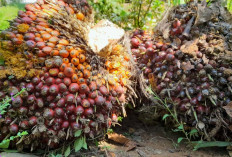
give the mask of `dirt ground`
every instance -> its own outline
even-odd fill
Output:
[[[152,126],[147,126],[143,124],[139,119],[138,121],[138,115],[131,113],[128,117],[123,119],[122,126],[117,128],[113,129],[115,133],[124,135],[125,136],[132,141],[137,143],[139,145],[134,149],[130,151],[127,151],[127,147],[114,142],[107,139],[99,142],[98,148],[94,142],[90,146],[90,150],[73,154],[69,157],[229,157],[228,153],[225,148],[213,148],[201,149],[197,151],[192,151],[192,149],[186,147],[185,143],[183,143],[177,147],[175,147],[175,142],[176,144],[177,139],[180,135],[173,132],[164,127],[162,124],[157,122],[157,124]],[[1,154],[0,152],[0,156],[9,157],[25,157],[25,154]],[[29,155],[26,157],[37,157],[35,156]]]
[[[124,135],[131,140],[139,144],[140,145],[131,151],[127,151],[127,147],[118,144],[112,141],[108,140],[101,141],[99,146],[103,152],[94,153],[90,154],[83,155],[86,156],[96,156],[117,157],[229,157],[228,153],[225,148],[211,148],[201,149],[197,151],[192,151],[192,149],[186,147],[185,143],[182,143],[179,147],[174,147],[175,144],[179,135],[171,131],[167,131],[162,124],[158,123],[154,126],[147,126],[137,119],[138,115],[130,115],[129,117],[124,119],[122,126],[114,130],[114,132]],[[92,147],[93,151],[96,148]],[[77,155],[72,155],[72,157],[77,156]],[[79,154],[78,156],[84,156]]]

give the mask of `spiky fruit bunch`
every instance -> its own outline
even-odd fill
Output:
[[[179,6],[173,11],[174,15],[171,12],[168,17],[168,24],[170,24],[170,30],[168,38],[169,42],[165,42],[165,39],[161,40],[157,38],[154,39],[143,31],[139,30],[135,31],[131,40],[132,52],[139,65],[139,67],[145,79],[144,83],[151,87],[158,95],[160,97],[167,100],[167,106],[177,111],[179,119],[191,127],[195,127],[204,134],[205,129],[209,134],[204,137],[208,139],[215,137],[222,139],[227,136],[220,136],[223,131],[227,132],[230,131],[227,127],[231,124],[231,117],[226,116],[223,106],[227,105],[231,102],[232,94],[232,67],[231,62],[232,60],[230,42],[227,36],[231,32],[227,29],[219,31],[219,27],[224,25],[225,19],[220,15],[219,19],[215,20],[215,19],[207,21],[207,23],[194,24],[200,22],[195,20],[199,20],[200,16],[197,12],[195,4],[191,2],[187,5]],[[164,26],[165,24],[161,22],[160,26]],[[228,22],[226,26],[231,26]],[[194,12],[188,12],[189,9]],[[212,132],[217,128],[216,132]],[[199,15],[198,19],[195,17]]]
[[[73,140],[76,130],[82,130],[83,135],[92,138],[100,135],[116,121],[121,109],[121,104],[126,103],[126,88],[130,75],[128,71],[128,57],[123,56],[121,52],[120,45],[116,45],[112,51],[112,55],[107,58],[101,58],[93,53],[86,44],[83,32],[85,31],[83,26],[91,25],[91,9],[85,0],[67,1],[59,0],[55,2],[49,1],[39,0],[34,4],[29,4],[25,6],[26,12],[19,11],[18,18],[12,21],[11,27],[7,30],[1,32],[1,44],[0,48],[2,55],[5,60],[5,66],[0,67],[0,102],[5,96],[12,97],[12,104],[7,110],[0,120],[0,127],[2,128],[0,134],[0,141],[9,135],[14,135],[21,131],[28,131],[29,133],[25,140],[16,139],[12,147],[16,147],[21,150],[27,148],[32,150],[49,146],[49,148],[57,148],[65,141]],[[27,89],[14,99],[14,95],[24,88]],[[106,61],[113,58],[118,58],[118,62]],[[125,67],[120,69],[120,65]],[[11,76],[11,79],[6,77]]]

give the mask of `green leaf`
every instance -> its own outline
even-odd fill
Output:
[[[195,146],[194,147],[194,151],[198,150],[199,148],[214,147],[224,147],[231,146],[232,144],[232,142],[217,141],[210,142],[202,141],[195,141],[197,142],[192,142]]]
[[[189,134],[190,134],[190,136],[194,135],[194,134],[198,133],[198,130],[196,129],[192,129]]]
[[[18,150],[14,150],[6,149],[0,149],[1,152],[14,153],[20,152]]]
[[[164,120],[171,115],[167,114],[165,114],[162,119],[163,120]]]
[[[1,66],[4,65],[4,60],[0,58],[0,64]]]
[[[184,138],[183,137],[179,137],[177,141],[177,143],[180,143]]]
[[[20,134],[23,136],[24,135],[28,135],[28,132],[26,131],[24,131]]]
[[[179,124],[181,125],[177,128],[180,130],[183,130],[184,128],[183,124]]]
[[[63,157],[63,155],[62,154],[58,154],[54,157]]]
[[[7,149],[9,147],[10,141],[11,140],[6,140],[1,143],[0,144],[0,148],[3,149]]]
[[[87,151],[88,147],[86,142],[86,138],[84,136],[83,140],[83,144],[82,148],[86,149]]]
[[[74,143],[75,152],[77,152],[82,148],[83,144],[83,138],[81,137],[77,139]]]
[[[79,137],[81,135],[82,131],[83,130],[77,130],[75,133],[75,137]]]
[[[68,147],[65,151],[65,155],[64,153],[65,157],[68,157],[70,155],[71,151],[70,146],[68,146]]]

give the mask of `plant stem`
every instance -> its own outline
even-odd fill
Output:
[[[149,5],[144,15],[144,17],[145,19],[151,7],[151,5],[153,1],[154,0],[150,0]]]
[[[140,27],[140,16],[142,8],[143,1],[141,0],[139,0],[139,7],[138,18],[138,22],[137,20],[138,24],[139,29]]]

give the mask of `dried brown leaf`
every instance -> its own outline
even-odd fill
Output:
[[[192,65],[190,61],[186,62],[183,62],[181,66],[181,67],[184,71],[188,71],[194,69],[194,65]]]
[[[136,148],[137,144],[136,142],[132,141],[126,137],[120,134],[114,133],[110,133],[112,134],[108,134],[108,139],[120,144],[126,146],[127,148],[128,146],[127,151],[133,150],[132,149]]]
[[[197,55],[197,51],[198,53],[199,49],[197,45],[197,42],[199,41],[195,40],[193,41],[189,41],[185,43],[185,44],[181,46],[180,50],[184,53],[188,54],[194,57],[198,56]]]
[[[229,103],[229,104],[223,107],[228,115],[232,118],[232,102]]]

